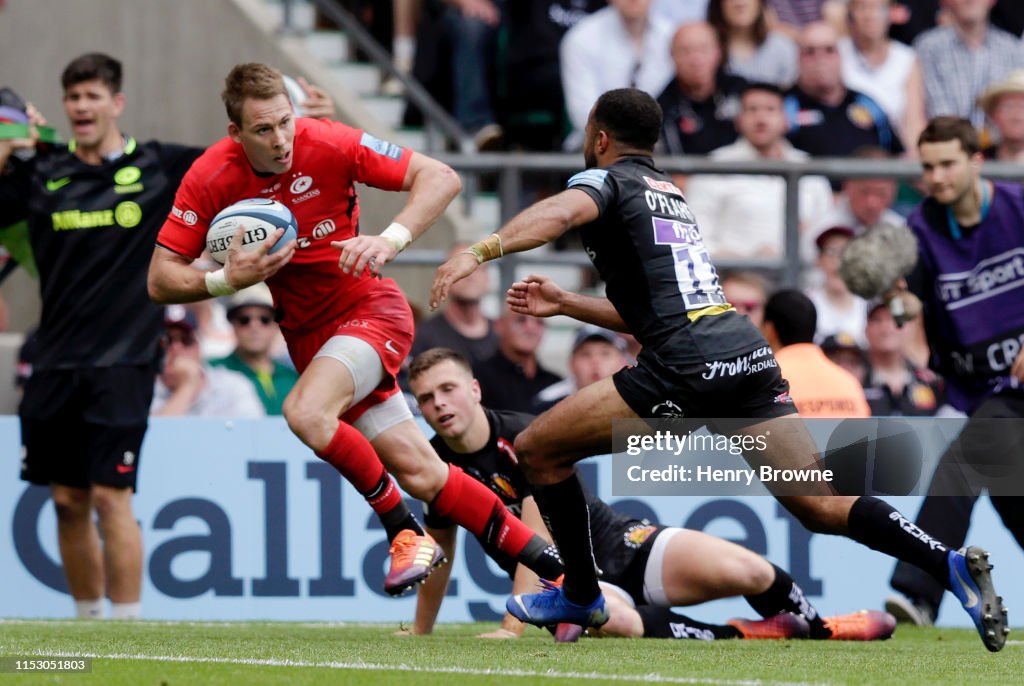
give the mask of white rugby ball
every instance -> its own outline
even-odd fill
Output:
[[[211,257],[220,264],[225,263],[231,242],[240,225],[246,228],[242,240],[242,250],[253,251],[272,237],[276,229],[283,228],[285,232],[269,252],[273,253],[297,237],[297,225],[294,216],[286,206],[279,202],[264,198],[253,198],[234,203],[217,214],[211,223],[206,236],[206,248]]]

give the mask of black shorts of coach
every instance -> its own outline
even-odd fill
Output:
[[[156,370],[152,365],[73,369],[38,370],[27,380],[19,411],[22,439],[21,479],[39,485],[57,484],[85,489],[94,484],[136,490],[141,447],[148,424],[148,415],[153,395]]]

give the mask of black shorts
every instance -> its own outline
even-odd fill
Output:
[[[746,353],[670,368],[660,363],[656,355],[642,351],[635,366],[622,369],[612,377],[617,391],[630,408],[641,418],[720,418],[765,420],[792,414],[797,411],[789,394],[789,384],[782,376],[770,347],[766,345]]]
[[[601,571],[600,580],[615,585],[626,591],[637,605],[648,604],[644,592],[644,583],[647,564],[656,539],[668,527],[639,520],[635,520],[610,536],[600,553],[595,549],[596,562]]]
[[[122,367],[36,371],[27,381],[19,410],[23,448],[21,479],[40,485],[57,484],[87,489],[91,483],[135,490],[139,463],[139,453],[147,427],[155,380],[155,366],[128,366]]]

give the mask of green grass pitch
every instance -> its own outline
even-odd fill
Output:
[[[1016,684],[1024,682],[1024,641],[1011,641],[1000,654],[988,654],[973,631],[957,629],[926,629],[899,627],[893,640],[874,643],[739,641],[704,642],[671,640],[584,639],[573,645],[556,645],[548,634],[531,628],[519,641],[481,640],[474,636],[496,625],[443,625],[432,637],[395,637],[396,625],[370,625],[228,622],[112,622],[0,620],[0,656],[36,657],[61,655],[93,658],[91,674],[0,674],[0,684],[142,685],[167,686],[262,684],[301,686],[308,684],[401,684],[405,686],[479,684],[502,686],[525,684],[624,684],[645,682],[734,686],[817,684]]]

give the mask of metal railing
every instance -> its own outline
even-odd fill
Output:
[[[657,165],[666,172],[684,174],[731,174],[780,176],[786,184],[784,254],[778,259],[715,259],[715,265],[721,269],[752,269],[774,272],[783,286],[798,287],[802,266],[799,251],[800,240],[799,213],[799,181],[803,176],[818,175],[837,179],[850,178],[889,178],[899,180],[917,180],[921,174],[920,163],[910,160],[891,160],[836,158],[819,158],[801,162],[766,160],[741,162],[716,160],[701,156],[657,157]],[[468,178],[467,188],[479,186],[479,177],[496,177],[502,224],[518,212],[524,175],[542,173],[570,175],[583,167],[582,157],[577,154],[486,153],[482,154],[449,154],[436,156]],[[502,290],[512,283],[518,264],[551,264],[589,267],[591,262],[580,250],[540,254],[520,253],[507,256],[498,262]],[[987,163],[982,170],[986,178],[1024,180],[1024,165],[1004,163]],[[436,265],[445,259],[442,251],[409,250],[398,257],[401,264]],[[499,227],[485,227],[484,234]]]
[[[415,78],[395,67],[388,51],[370,34],[359,20],[335,0],[308,0],[311,4],[327,18],[342,29],[353,43],[368,56],[374,65],[390,77],[398,80],[403,86],[405,98],[420,110],[424,118],[425,152],[435,152],[443,149],[445,141],[464,153],[474,152],[476,148],[471,136],[430,94]],[[293,6],[297,0],[283,0],[282,29],[287,32],[295,32]]]
[[[468,209],[483,177],[496,177],[502,224],[519,211],[524,174],[571,174],[583,168],[580,154],[542,153],[477,153],[469,133],[410,75],[395,68],[387,51],[363,26],[359,20],[334,0],[306,0],[344,31],[383,73],[402,82],[406,99],[420,109],[425,118],[426,151],[446,162],[465,177],[466,205]],[[897,180],[916,180],[922,171],[917,161],[840,158],[817,158],[803,162],[767,160],[747,161],[721,161],[699,156],[657,157],[657,164],[666,172],[684,174],[727,174],[780,176],[785,182],[785,231],[783,255],[778,259],[716,259],[718,268],[775,271],[784,286],[798,286],[801,272],[799,218],[799,180],[805,176],[824,176],[833,179],[856,178],[889,178]],[[535,254],[511,254],[499,262],[502,288],[511,284],[517,266],[524,264],[552,264],[590,267],[590,260],[581,251]],[[444,260],[445,251],[411,249],[398,256],[397,263],[412,265],[436,265]],[[1024,180],[1024,165],[1005,163],[986,163],[982,172],[987,178]],[[283,0],[283,30],[293,30],[293,0]],[[439,153],[438,134],[461,152],[454,154]]]

